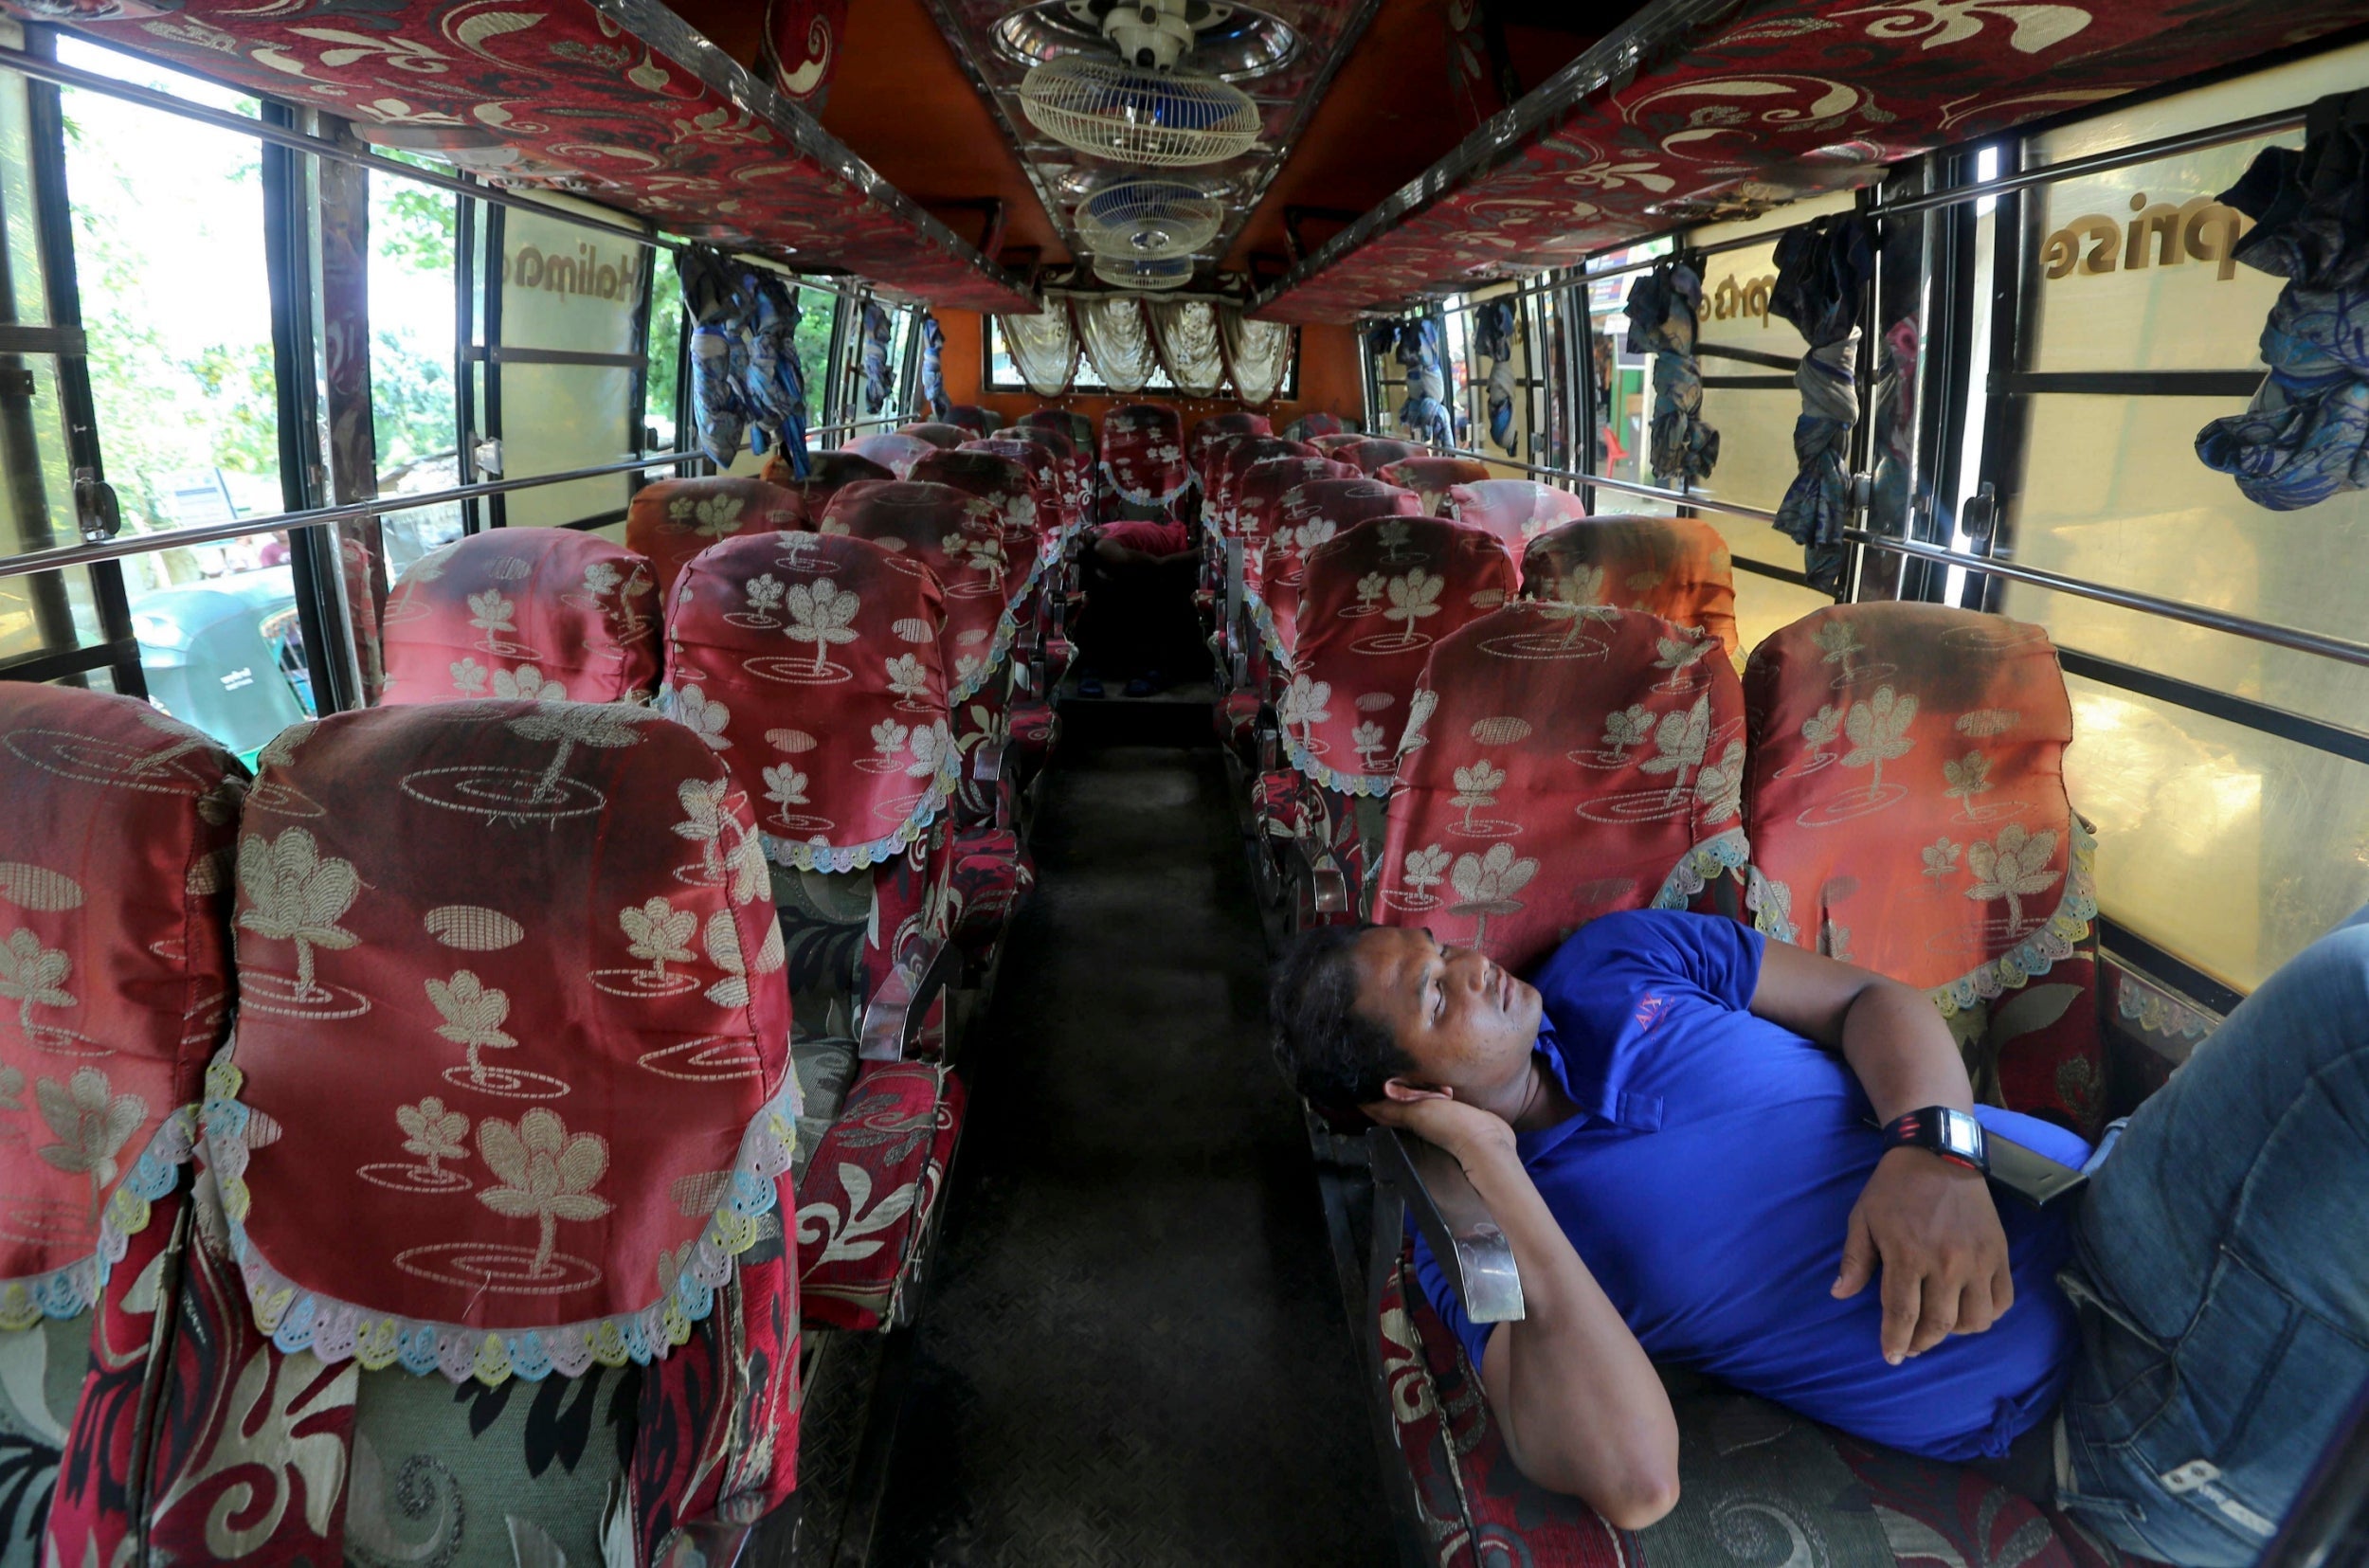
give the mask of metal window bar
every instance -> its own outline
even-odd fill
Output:
[[[1568,468],[1535,464],[1479,451],[1448,448],[1447,455],[1469,458],[1568,481],[1579,486],[1600,487],[1683,506],[1709,510],[1774,523],[1777,514],[1772,510],[1718,499],[1710,496],[1599,476]]]

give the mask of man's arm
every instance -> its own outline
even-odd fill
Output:
[[[1882,1268],[1882,1352],[1893,1364],[1936,1345],[1951,1334],[1983,1332],[2014,1304],[2014,1287],[2005,1239],[1987,1183],[1980,1174],[1922,1149],[1887,1150],[1850,1217],[1835,1295],[1855,1295]],[[1929,999],[1909,986],[1782,943],[1766,942],[1751,1012],[1840,1053],[1858,1079],[1880,1122],[1937,1104],[1971,1112],[1972,1091],[1958,1047]]]
[[[1511,1245],[1522,1282],[1525,1318],[1494,1326],[1480,1367],[1486,1393],[1516,1466],[1531,1482],[1584,1500],[1616,1527],[1638,1530],[1667,1515],[1678,1496],[1676,1423],[1663,1385],[1645,1353],[1570,1243],[1519,1161],[1512,1127],[1492,1112],[1439,1095],[1367,1107],[1375,1119],[1407,1129],[1445,1149],[1458,1161]]]

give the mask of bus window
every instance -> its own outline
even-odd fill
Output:
[[[460,483],[460,427],[453,378],[455,309],[454,289],[459,197],[442,189],[371,171],[369,285],[371,326],[371,391],[379,496],[447,491]],[[462,524],[460,505],[448,503],[384,516],[381,526],[390,581],[426,551],[460,536]]]

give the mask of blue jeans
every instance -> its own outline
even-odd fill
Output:
[[[2161,1090],[2143,1106],[2092,1181],[2074,1223],[2074,1262],[2061,1278],[2080,1310],[2084,1343],[2064,1403],[2057,1501],[2081,1523],[2125,1550],[2196,1568],[2245,1568],[2265,1547],[2369,1373],[2369,922],[2368,909],[2288,964],[2238,1007]]]

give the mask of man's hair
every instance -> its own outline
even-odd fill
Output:
[[[1416,1065],[1383,1025],[1359,1010],[1354,945],[1370,926],[1323,926],[1307,930],[1293,943],[1275,969],[1270,1004],[1275,1049],[1279,1065],[1302,1096],[1324,1109],[1347,1109],[1381,1099],[1389,1077],[1413,1071]]]

